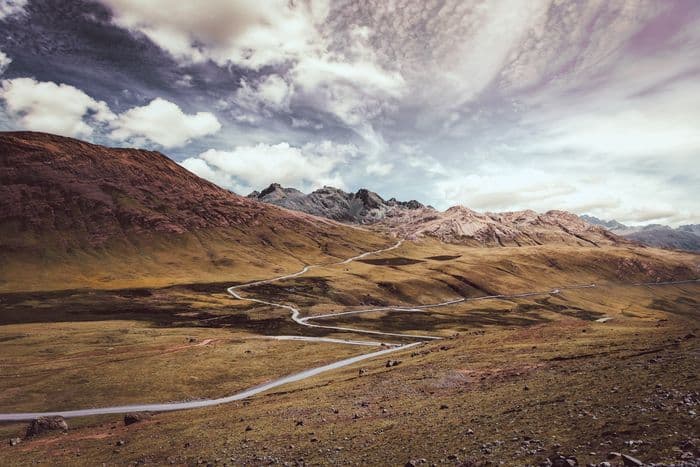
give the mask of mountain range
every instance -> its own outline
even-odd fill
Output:
[[[683,225],[676,228],[660,224],[653,224],[642,226],[629,226],[621,223],[615,220],[604,220],[588,215],[582,215],[581,219],[591,224],[602,226],[609,230],[615,234],[633,241],[649,246],[660,248],[693,251],[700,251],[700,224],[695,224]]]
[[[585,222],[575,215],[564,211],[550,211],[541,214],[530,210],[500,213],[480,213],[462,206],[454,206],[443,212],[414,200],[405,202],[394,199],[384,200],[380,195],[363,188],[352,194],[333,187],[324,187],[308,194],[293,188],[286,188],[274,183],[264,190],[251,193],[248,197],[267,203],[331,219],[368,225],[381,230],[387,230],[397,236],[413,239],[424,237],[434,238],[445,242],[476,246],[523,246],[555,243],[560,244],[591,246],[616,244],[626,242],[604,228]]]
[[[70,138],[35,132],[0,132],[0,256],[3,266],[0,276],[0,290],[27,290],[90,286],[125,287],[166,284],[185,281],[223,281],[234,269],[237,278],[254,277],[272,265],[280,270],[328,257],[342,257],[387,244],[392,238],[427,239],[476,247],[551,245],[582,246],[630,245],[650,230],[627,231],[618,225],[607,225],[563,211],[534,212],[530,210],[499,213],[480,213],[459,205],[442,211],[415,201],[387,200],[365,188],[352,193],[328,186],[308,194],[274,184],[245,198],[198,177],[158,151],[105,147]],[[684,242],[647,244],[694,250],[698,243],[693,225],[678,229],[657,229],[668,237],[683,238]]]

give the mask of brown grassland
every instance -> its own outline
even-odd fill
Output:
[[[1,465],[45,464],[56,465],[192,464],[233,465],[285,464],[422,465],[486,464],[535,465],[557,452],[576,457],[579,464],[602,462],[610,452],[624,452],[647,462],[677,462],[698,444],[700,282],[642,287],[633,283],[699,278],[699,255],[634,247],[583,248],[559,246],[511,248],[469,248],[423,240],[362,261],[316,269],[301,277],[245,289],[246,296],[299,305],[305,316],[391,305],[418,305],[465,297],[540,291],[540,296],[469,301],[419,312],[377,312],[324,319],[314,322],[390,332],[439,335],[445,338],[391,354],[398,366],[386,367],[386,356],[281,387],[243,401],[204,409],[156,414],[149,420],[126,427],[118,415],[69,419],[69,433],[38,436],[11,447],[6,440],[23,434],[26,423],[0,424]],[[173,254],[172,271],[143,269],[126,279],[116,277],[132,267],[117,258],[103,269],[112,276],[81,276],[64,286],[54,271],[43,292],[38,286],[16,290],[6,281],[0,300],[0,412],[55,410],[130,403],[174,401],[225,396],[276,377],[373,350],[365,347],[264,339],[279,334],[371,339],[360,334],[302,328],[290,320],[286,310],[234,300],[224,292],[228,285],[298,270],[304,261],[330,263],[334,258],[301,254],[244,267],[236,263],[198,271],[182,268],[176,253],[163,248],[162,255]],[[549,293],[556,287],[592,283],[597,287]],[[349,246],[327,251],[336,258],[352,255]],[[391,342],[412,342],[398,337]]]

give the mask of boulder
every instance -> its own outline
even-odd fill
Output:
[[[124,424],[129,425],[143,421],[151,418],[151,414],[147,412],[134,412],[132,413],[128,413],[124,415]]]
[[[59,416],[47,416],[45,417],[39,417],[31,421],[27,429],[26,434],[27,438],[51,431],[57,431],[68,432],[68,425],[63,417]]]

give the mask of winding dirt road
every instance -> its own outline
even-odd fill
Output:
[[[295,336],[273,336],[268,338],[283,340],[296,340],[387,347],[381,350],[349,358],[282,377],[226,397],[182,402],[127,405],[73,410],[0,414],[0,421],[20,421],[31,420],[40,416],[62,416],[66,418],[75,417],[148,411],[159,412],[198,408],[223,404],[244,399],[280,386],[310,378],[317,375],[387,354],[419,345],[429,340],[442,339],[436,336],[394,333],[353,328],[315,324],[309,322],[340,316],[384,311],[395,312],[423,312],[429,309],[467,302],[492,299],[510,299],[544,295],[557,295],[563,290],[595,288],[597,284],[589,284],[562,286],[546,291],[494,295],[471,298],[460,298],[432,304],[409,306],[391,306],[304,317],[300,317],[300,310],[291,305],[242,296],[239,292],[246,288],[280,281],[300,276],[313,269],[347,264],[358,259],[396,249],[402,245],[403,239],[390,247],[364,253],[333,264],[321,265],[307,265],[297,272],[272,278],[229,287],[227,291],[234,299],[247,301],[284,309],[290,311],[292,320],[302,326],[378,336],[408,338],[415,339],[416,342],[401,345],[374,341],[364,341],[317,337]],[[634,286],[649,286],[682,284],[700,281],[700,279],[693,280],[628,284]]]

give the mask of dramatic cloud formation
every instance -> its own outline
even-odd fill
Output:
[[[211,0],[205,4],[159,0],[98,0],[75,3],[67,0],[31,0],[0,3],[0,20],[6,33],[0,40],[2,51],[14,60],[3,77],[12,80],[31,76],[38,82],[65,83],[113,109],[115,119],[98,121],[94,104],[83,104],[72,111],[64,131],[115,138],[122,144],[142,144],[170,148],[170,154],[198,174],[241,192],[277,181],[303,188],[342,182],[351,190],[366,186],[388,196],[419,199],[442,209],[457,202],[479,210],[564,209],[627,222],[699,222],[700,176],[694,168],[700,156],[700,46],[700,3],[694,0],[542,1],[498,0],[367,0],[348,2],[325,0]],[[19,109],[6,100],[3,125],[25,127],[35,124],[43,106]],[[353,153],[329,154],[314,150],[326,142],[333,148],[353,147]]]
[[[370,121],[384,110],[389,100],[399,97],[405,91],[403,77],[386,64],[382,65],[369,43],[370,29],[355,26],[342,33],[328,24],[329,5],[323,1],[290,2],[286,0],[262,2],[251,0],[232,2],[228,0],[215,0],[207,3],[207,8],[192,2],[173,3],[165,0],[140,1],[136,0],[101,0],[114,12],[114,23],[145,35],[183,63],[211,60],[222,66],[235,66],[257,71],[264,67],[279,66],[280,70],[260,80],[254,85],[242,78],[235,101],[240,105],[234,116],[239,122],[258,123],[261,109],[285,111],[292,99],[304,106],[332,116],[341,122],[355,128],[358,135],[376,139]],[[341,34],[347,47],[337,46]]]
[[[109,122],[114,116],[105,102],[95,100],[80,90],[72,86],[50,82],[38,82],[30,78],[17,78],[9,80],[3,80],[0,90],[0,98],[4,100],[7,111],[17,119],[23,128],[30,130],[45,131],[67,136],[82,137],[91,136],[93,129],[85,120],[96,122]]]
[[[130,109],[119,116],[112,125],[115,129],[110,133],[111,138],[119,140],[132,140],[136,142],[141,142],[145,139],[167,148],[182,146],[192,139],[215,133],[220,130],[221,125],[215,116],[208,112],[199,112],[194,115],[186,115],[176,104],[157,97],[147,105]]]

